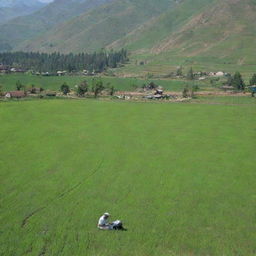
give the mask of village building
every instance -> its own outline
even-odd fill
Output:
[[[220,71],[216,73],[216,76],[221,77],[222,77],[226,74],[224,72]]]
[[[8,73],[9,71],[9,67],[2,64],[0,64],[0,73]]]
[[[26,95],[24,91],[13,91],[9,92],[6,92],[5,94],[5,98],[10,98],[8,99],[13,98],[24,98]]]
[[[63,76],[66,75],[67,71],[57,71],[57,75],[59,76]]]

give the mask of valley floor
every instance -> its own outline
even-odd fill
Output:
[[[37,100],[0,102],[0,116],[1,152],[0,156],[1,196],[1,243],[0,254],[5,256],[18,255],[93,255],[149,256],[228,255],[233,256],[240,255],[253,256],[256,250],[255,243],[255,207],[256,203],[255,174],[256,110],[254,98],[238,97],[234,98],[218,96],[214,99],[223,104],[165,104],[88,100]],[[98,231],[96,226],[98,219],[106,211],[110,211],[113,219],[122,219],[129,232],[106,232]],[[225,104],[235,100],[241,104]],[[203,100],[213,101],[205,96]]]

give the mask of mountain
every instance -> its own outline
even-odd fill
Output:
[[[58,51],[64,52],[95,51],[107,46],[114,41],[124,37],[133,30],[142,24],[163,13],[167,9],[171,7],[173,1],[167,0],[121,0],[123,1],[118,0],[85,13],[77,17],[54,28],[40,37],[34,39],[19,45],[18,49],[24,50],[26,51],[35,50],[51,52]]]
[[[24,16],[34,12],[34,11],[38,10],[47,4],[40,1],[32,0],[6,0],[1,0],[0,5],[0,18],[1,16],[0,24],[3,23],[7,22],[7,21],[19,16]]]
[[[44,33],[57,25],[81,14],[91,9],[101,5],[113,1],[111,0],[56,0],[37,11],[29,15],[13,19],[2,25],[0,25],[0,51],[10,50],[14,49],[17,45],[26,40],[31,39],[35,37]]]
[[[8,44],[12,44],[15,50],[50,52],[58,51],[66,53],[71,52],[94,51],[102,48],[113,49],[127,48],[131,54],[131,59],[144,60],[152,66],[165,65],[169,67],[171,63],[191,65],[199,62],[199,66],[208,63],[220,68],[225,64],[232,65],[233,69],[238,65],[247,65],[252,69],[256,67],[256,53],[255,49],[256,41],[256,0],[130,0],[97,1],[82,0],[73,2],[65,0],[58,0],[48,6],[58,5],[52,9],[43,8],[35,14],[29,16],[26,27],[26,32],[22,29],[27,20],[23,18],[20,24],[15,23],[16,29],[8,26],[5,36],[10,31],[15,32],[16,41],[10,40]],[[29,36],[27,28],[32,23]],[[4,28],[0,27],[0,39]],[[24,40],[23,32],[26,36],[27,40]],[[47,17],[43,23],[43,17]],[[59,10],[62,5],[63,10]],[[80,6],[79,11],[76,6]]]
[[[211,0],[204,1],[198,0],[187,0],[180,4],[174,9],[167,12],[157,19],[142,28],[138,28],[121,40],[113,42],[111,46],[114,48],[125,47],[133,51],[137,50],[154,54],[159,54],[165,52],[172,52],[180,56],[211,56],[225,58],[229,56],[236,57],[240,57],[241,61],[251,62],[256,53],[255,49],[256,41],[256,0],[227,0],[223,1]]]

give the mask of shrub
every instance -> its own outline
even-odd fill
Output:
[[[69,86],[65,83],[61,85],[60,89],[63,94],[66,95],[70,92],[70,90]]]

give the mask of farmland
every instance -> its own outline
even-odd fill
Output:
[[[47,77],[41,76],[37,76],[22,74],[13,74],[9,75],[0,75],[0,85],[2,85],[4,90],[8,91],[9,90],[16,90],[16,82],[19,81],[26,86],[30,86],[33,84],[38,87],[41,87],[45,89],[55,90],[59,90],[61,85],[65,82],[72,88],[86,79],[90,84],[93,78],[94,77],[76,76],[61,76],[63,77],[53,76]],[[134,90],[134,85],[140,87],[144,84],[146,84],[152,81],[156,82],[158,85],[162,86],[166,89],[174,91],[181,91],[188,82],[180,80],[141,79],[137,78],[129,78],[107,77],[102,77],[102,80],[106,86],[109,84],[114,87],[118,90],[123,91],[121,90],[129,91]]]
[[[216,101],[220,104],[197,104],[144,103],[91,100],[39,100],[0,102],[0,142],[1,218],[0,255],[10,256],[15,255],[90,255],[94,256],[133,255],[143,256],[154,255],[172,256],[203,255],[240,255],[253,256],[256,252],[256,225],[255,221],[256,191],[255,183],[256,179],[255,165],[256,117],[255,100],[251,98],[236,99],[218,97],[214,101],[209,98],[209,103]],[[106,232],[97,230],[96,226],[98,218],[104,211],[110,211],[113,219],[121,218],[128,229],[128,232]],[[233,103],[228,105],[222,103]]]

